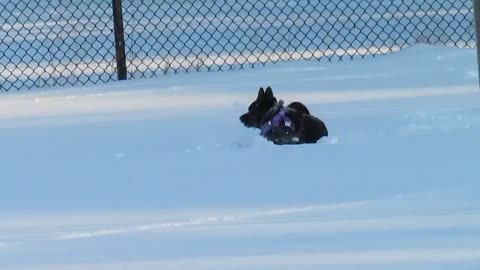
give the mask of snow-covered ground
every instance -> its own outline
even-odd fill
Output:
[[[136,80],[89,87],[25,91],[0,94],[0,227],[0,269],[68,269],[111,270],[190,269],[480,269],[480,189],[478,160],[480,156],[480,100],[478,89],[475,50],[417,46],[397,53],[363,61],[337,63],[295,62],[268,65],[264,68],[231,72],[183,74],[150,80]],[[260,138],[257,131],[244,128],[238,119],[260,86],[271,85],[279,98],[302,101],[327,124],[331,136],[315,145],[275,146]]]

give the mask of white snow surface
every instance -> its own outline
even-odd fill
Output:
[[[136,80],[84,87],[26,91],[0,94],[0,231],[0,269],[76,270],[233,269],[480,269],[480,143],[480,103],[475,50],[419,45],[390,55],[359,61],[332,63],[301,61],[282,63],[254,69],[228,72],[179,74],[146,80]],[[277,97],[289,102],[297,100],[306,104],[312,113],[326,122],[330,136],[313,145],[275,146],[259,136],[259,131],[245,128],[238,119],[255,97],[259,87],[271,85]]]

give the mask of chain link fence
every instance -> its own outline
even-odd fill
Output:
[[[475,33],[472,1],[463,0],[163,0],[122,0],[127,78],[145,78],[181,72],[202,71],[223,71],[254,67],[285,60],[312,59],[330,61],[361,58],[394,52],[416,43],[439,44],[464,48],[475,48]],[[111,0],[41,0],[37,1],[17,0],[0,0],[0,88],[7,91],[34,87],[76,85],[116,80],[115,43]]]
[[[87,1],[39,0],[35,1],[23,0],[0,0],[0,88],[6,91],[25,88],[76,85],[109,81],[115,78],[115,54],[111,10],[111,1]]]

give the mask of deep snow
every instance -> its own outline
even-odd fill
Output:
[[[0,146],[4,153],[0,158],[0,269],[341,269],[478,269],[480,265],[480,188],[478,173],[480,111],[474,50],[417,46],[398,53],[362,61],[338,63],[298,62],[283,63],[256,69],[231,72],[182,74],[150,80],[136,80],[89,87],[6,93],[0,96]],[[331,136],[315,145],[277,147],[258,137],[258,131],[243,128],[238,119],[260,86],[271,85],[277,96],[287,101],[300,100],[327,123]]]

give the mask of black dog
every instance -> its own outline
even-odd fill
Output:
[[[270,86],[265,91],[261,87],[258,93],[257,99],[248,107],[248,112],[240,116],[240,121],[247,127],[256,128],[261,129],[261,135],[275,144],[281,145],[284,144],[292,144],[315,143],[321,138],[328,135],[328,131],[323,121],[311,115],[306,106],[299,102],[292,102],[286,107],[283,106],[283,100],[277,101]]]

